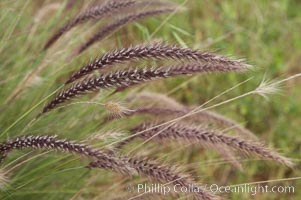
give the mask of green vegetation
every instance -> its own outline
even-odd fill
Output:
[[[86,140],[94,146],[102,148],[123,138],[129,128],[141,121],[141,116],[117,120],[104,126],[102,122],[107,113],[103,106],[96,104],[72,104],[52,111],[36,119],[36,117],[53,97],[54,92],[61,88],[70,74],[94,58],[103,55],[106,51],[148,41],[161,40],[197,49],[217,52],[222,55],[229,55],[235,58],[244,58],[256,68],[244,74],[220,74],[202,75],[162,80],[129,89],[111,96],[112,91],[101,91],[73,101],[90,101],[104,103],[111,101],[124,101],[127,96],[139,91],[150,91],[165,94],[188,106],[200,105],[248,78],[252,79],[218,98],[206,106],[210,106],[237,96],[254,89],[265,79],[281,79],[300,72],[301,54],[301,2],[297,0],[269,1],[263,0],[250,1],[218,0],[178,0],[186,9],[177,13],[155,17],[125,27],[104,40],[93,45],[77,57],[72,57],[75,48],[87,40],[95,30],[106,23],[107,18],[96,23],[90,22],[79,26],[62,36],[48,51],[43,51],[44,44],[54,32],[69,19],[78,13],[80,8],[87,5],[93,1],[77,1],[69,11],[64,8],[67,2],[50,0],[36,1],[30,0],[22,1],[0,0],[0,137],[1,141],[24,134],[43,135],[58,135],[62,138],[73,139],[77,141]],[[160,160],[170,164],[175,163],[191,170],[199,182],[206,184],[233,185],[263,181],[300,177],[301,128],[301,108],[300,101],[301,79],[294,79],[284,83],[280,95],[271,95],[268,101],[257,95],[248,96],[215,108],[213,110],[243,124],[269,146],[279,150],[284,155],[294,159],[298,166],[293,170],[272,162],[264,162],[253,157],[242,158],[243,171],[239,171],[212,151],[206,151],[196,146],[176,148],[169,146],[159,146],[151,142],[139,147],[140,140],[126,147],[125,153],[130,152]],[[148,180],[137,177],[132,180],[104,170],[86,170],[87,160],[78,157],[57,152],[45,153],[25,150],[13,152],[1,165],[9,174],[9,184],[0,194],[1,199],[111,199],[126,192],[125,187]],[[226,196],[230,199],[300,199],[301,180],[272,181],[270,185],[291,185],[295,187],[295,194],[283,193],[273,193],[257,194],[251,197],[249,193],[232,193]],[[96,134],[108,136],[97,140],[91,137]],[[155,66],[161,62],[153,62]]]

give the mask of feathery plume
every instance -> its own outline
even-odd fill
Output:
[[[236,159],[234,154],[231,149],[230,149],[224,145],[221,144],[217,145],[213,145],[209,143],[203,142],[202,141],[201,145],[207,148],[207,147],[215,150],[223,157],[227,160],[236,168],[242,171],[242,167],[238,160]],[[121,149],[124,146],[128,144],[134,140],[138,137],[143,137],[147,139],[143,134],[135,136],[128,137],[128,138],[118,143],[115,148],[117,149]],[[132,135],[136,133],[132,131]],[[159,141],[161,138],[159,139],[158,137]]]
[[[129,23],[135,22],[149,17],[158,15],[174,11],[176,10],[173,8],[162,8],[164,9],[151,10],[129,15],[122,18],[113,22],[114,23],[109,24],[104,27],[103,27],[95,34],[85,43],[78,48],[75,52],[76,55],[81,53],[96,42],[102,40],[106,37],[120,28],[124,26]]]
[[[240,69],[244,70],[250,68],[251,66],[242,62],[241,60],[232,60],[222,56],[210,53],[194,50],[187,48],[180,47],[176,45],[166,45],[159,43],[149,45],[138,45],[133,47],[125,48],[106,53],[106,54],[83,67],[78,71],[72,74],[66,83],[67,84],[72,82],[96,70],[118,63],[135,60],[144,59],[165,59],[182,60],[184,59],[192,61],[203,61],[208,63],[212,66],[218,66],[225,69],[230,69],[230,68],[239,70]]]
[[[159,113],[166,115],[182,115],[187,114],[194,109],[194,107],[190,108],[178,102],[174,99],[165,95],[152,92],[143,92],[141,93],[135,94],[127,98],[127,101],[131,102],[135,100],[135,101],[140,100],[150,102],[157,106],[149,106],[141,107],[133,109],[133,112],[129,113],[129,115],[124,116],[130,116],[138,114],[148,114],[155,115]],[[213,111],[203,111],[196,114],[190,117],[195,120],[206,121],[213,123],[222,127],[231,127],[231,129],[235,130],[241,135],[251,139],[257,139],[256,135],[252,132],[241,125],[237,122],[225,116]],[[115,119],[108,119],[106,122],[110,121]]]
[[[134,109],[131,110],[131,112],[127,112],[127,113],[122,116],[124,117],[128,117],[141,114],[149,114],[153,116],[157,116],[159,115],[161,116],[166,115],[170,116],[171,115],[183,115],[187,113],[183,110],[171,108],[165,107],[147,106],[143,107],[141,107]],[[102,124],[105,124],[109,122],[115,120],[120,118],[115,118],[111,116],[107,116]]]
[[[208,144],[211,146],[220,145],[224,145],[231,148],[236,150],[239,152],[256,155],[267,159],[272,160],[285,165],[289,167],[293,167],[294,163],[289,159],[281,155],[275,151],[264,146],[264,145],[254,141],[250,141],[237,137],[228,136],[223,134],[216,130],[211,130],[203,128],[198,128],[190,126],[183,124],[177,124],[159,127],[148,124],[142,124],[132,129],[132,133],[136,134],[140,133],[138,136],[146,138],[161,139],[168,139],[185,140],[193,142],[199,141],[202,144]]]
[[[199,119],[208,121],[214,123],[223,127],[227,127],[237,131],[241,136],[245,136],[250,139],[257,140],[257,136],[252,132],[246,128],[241,125],[237,122],[231,119],[216,112],[210,111],[203,111],[201,112],[196,114],[194,118],[199,118]]]
[[[283,83],[297,78],[301,77],[301,73],[297,73],[297,74],[292,75],[286,78],[279,80],[267,80],[266,81],[265,76],[259,86],[254,90],[249,92],[249,94],[257,94],[265,98],[266,99],[268,99],[268,95],[280,93],[281,89]]]
[[[122,156],[117,156],[94,149],[83,144],[65,140],[57,139],[57,136],[23,136],[13,139],[1,144],[0,147],[1,161],[6,157],[8,153],[15,149],[31,148],[36,149],[44,149],[59,150],[59,151],[76,153],[82,155],[92,158],[97,161],[92,162],[86,167],[91,168],[99,168],[108,169],[124,174],[129,175],[142,174],[156,180],[160,180],[169,182],[171,181],[175,181],[175,183],[182,184],[182,186],[187,186],[192,182],[188,182],[186,177],[180,175],[174,172],[166,166],[161,166],[155,163],[150,163],[144,160]],[[208,197],[214,197],[214,195],[206,191],[201,190],[197,194],[204,199],[214,199]],[[4,184],[5,176],[0,173],[0,184]]]
[[[121,71],[113,72],[107,75],[101,75],[97,77],[93,77],[74,84],[72,86],[58,94],[49,104],[44,107],[43,114],[63,103],[67,100],[71,99],[79,95],[82,95],[86,93],[91,91],[95,91],[101,89],[114,88],[121,88],[123,89],[135,85],[140,84],[154,80],[163,79],[169,77],[177,76],[182,75],[191,75],[195,73],[208,72],[217,72],[236,71],[240,71],[244,69],[238,66],[226,66],[219,64],[214,65],[210,64],[197,64],[194,63],[190,64],[174,66],[167,68],[160,67],[156,68],[132,69]]]
[[[218,144],[220,145],[213,145],[208,143],[204,143],[203,141],[202,145],[205,147],[208,147],[213,149],[217,151],[220,155],[230,162],[234,167],[242,171],[242,167],[241,165],[235,157],[235,156],[231,149],[230,149],[224,145]],[[145,138],[142,132],[141,136],[139,133],[136,137],[134,131],[132,131],[133,136],[129,137],[128,137],[120,142],[115,146],[115,149],[121,149],[126,145],[130,143],[136,139],[138,137],[143,137]],[[159,140],[162,138],[158,138]],[[156,115],[159,116],[160,114]]]
[[[220,126],[230,128],[237,131],[241,135],[251,139],[257,139],[257,137],[252,132],[247,129],[243,127],[238,123],[233,120],[222,115],[218,113],[210,111],[202,111],[190,117],[191,119],[203,122],[209,122],[214,123]],[[186,108],[182,105],[178,108],[169,107],[169,104],[164,107],[155,106],[151,106],[139,107],[130,111],[132,112],[128,112],[121,116],[126,117],[128,117],[141,114],[148,114],[154,116],[162,115],[173,116],[171,115],[178,116],[185,115],[192,111],[192,109]],[[104,124],[109,122],[115,120],[114,116],[109,116],[107,117],[106,117],[103,123]],[[120,118],[115,118],[118,119]]]
[[[51,36],[49,40],[45,43],[44,50],[48,49],[51,45],[55,43],[62,35],[70,30],[77,25],[84,23],[89,20],[92,19],[99,19],[109,14],[120,11],[120,9],[122,9],[131,6],[135,4],[135,0],[126,0],[122,1],[110,1],[107,3],[103,5],[95,6],[86,10],[78,15],[74,18],[69,21]]]
[[[117,158],[108,153],[93,148],[81,143],[78,143],[64,139],[58,139],[57,136],[47,136],[49,135],[41,136],[34,136],[30,135],[28,136],[24,136],[18,137],[12,140],[8,140],[7,142],[0,144],[0,163],[8,154],[8,153],[15,149],[31,148],[34,149],[44,149],[57,150],[61,152],[68,152],[86,156],[95,160],[97,159],[101,164],[102,168],[106,169],[110,169],[125,174],[130,174],[130,168],[123,162]]]
[[[127,108],[122,105],[120,104],[122,103],[113,102],[109,101],[111,102],[106,102],[104,105],[104,107],[110,114],[108,118],[111,119],[111,118],[113,119],[117,119],[123,117],[125,115],[130,115],[128,114],[133,112],[133,111]]]
[[[160,181],[171,182],[174,184],[178,184],[182,186],[191,186],[196,187],[197,191],[195,195],[200,199],[204,199],[208,200],[215,199],[216,196],[198,187],[185,176],[167,166],[160,165],[156,163],[140,159],[123,156],[116,156],[112,154],[105,153],[82,144],[64,140],[57,139],[57,136],[21,136],[23,137],[18,137],[13,140],[10,140],[0,145],[0,152],[3,158],[11,151],[14,149],[33,148],[36,149],[48,149],[71,152],[86,156],[91,157],[96,160],[90,163],[87,167],[90,168],[99,168],[108,169],[128,175],[134,175],[139,174],[144,175],[154,180]],[[5,176],[0,173],[0,184],[5,184]]]
[[[125,158],[126,162],[134,169],[136,170],[137,174],[146,176],[152,180],[171,184],[176,185],[183,187],[192,188],[193,190],[193,194],[196,199],[209,200],[219,199],[219,197],[206,190],[201,186],[199,186],[191,180],[191,178],[187,175],[182,174],[176,170],[170,167],[165,165],[161,165],[155,162],[144,159],[140,159],[131,157],[133,158]],[[94,161],[87,166],[90,168],[98,168],[99,166],[99,161]]]

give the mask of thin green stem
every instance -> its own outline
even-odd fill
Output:
[[[50,97],[53,95],[59,90],[65,86],[63,85],[62,85],[59,87],[54,91],[50,94],[44,98],[31,108],[22,115],[8,127],[5,131],[0,134],[0,137],[2,137],[5,133],[8,140],[9,137],[8,132],[21,121],[34,110],[43,103]]]

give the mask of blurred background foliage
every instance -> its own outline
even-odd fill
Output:
[[[101,121],[104,115],[103,107],[80,105],[56,110],[33,122],[34,117],[39,113],[45,101],[37,104],[64,83],[68,74],[94,58],[109,50],[119,47],[158,39],[198,49],[212,51],[237,58],[244,58],[256,68],[245,74],[214,74],[165,80],[135,88],[109,98],[121,100],[132,92],[143,90],[165,93],[187,105],[200,105],[238,83],[251,77],[252,79],[238,88],[218,98],[215,103],[237,96],[255,88],[264,79],[283,78],[301,72],[301,2],[297,0],[256,0],[252,1],[244,0],[239,1],[229,0],[176,0],[187,9],[168,16],[151,18],[142,22],[127,26],[103,41],[94,45],[78,57],[70,59],[73,49],[87,39],[96,28],[106,23],[106,19],[97,23],[88,23],[78,27],[62,37],[54,46],[46,52],[41,51],[48,37],[65,22],[93,1],[76,1],[70,10],[65,9],[66,1],[40,0],[0,0],[0,102],[1,106],[0,123],[1,140],[21,134],[55,134],[72,139],[84,139],[92,133],[115,129],[122,132],[141,119],[137,118],[120,120],[102,128]],[[79,160],[72,156],[59,156],[55,153],[41,155],[36,153],[29,152],[25,158],[38,157],[12,169],[9,189],[0,193],[3,199],[106,199],[112,197],[131,181],[114,174],[100,170],[90,171],[77,166],[84,166],[85,162]],[[299,163],[301,147],[301,116],[301,79],[295,79],[284,84],[281,94],[271,96],[268,101],[258,96],[250,96],[219,107],[215,110],[242,123],[270,146],[295,159]],[[156,148],[156,144],[147,144],[143,149],[139,149],[138,153],[181,165],[196,163],[193,168],[202,183],[228,185],[300,176],[300,166],[293,170],[271,163],[263,162],[250,158],[243,162],[244,172],[239,172],[227,163],[217,162],[218,156],[213,153],[195,147],[181,149],[175,153],[175,148],[167,147],[160,147],[160,151]],[[252,196],[245,194],[230,194],[228,199],[300,199],[301,180],[274,182],[270,185],[295,185],[295,194],[259,194]],[[34,73],[27,87],[18,92],[16,97],[6,101],[22,84],[27,75]],[[101,91],[95,98],[100,101],[106,100],[111,92]],[[4,164],[7,164],[24,154],[16,151]],[[102,146],[115,140],[107,138],[106,140],[97,142],[95,146]]]

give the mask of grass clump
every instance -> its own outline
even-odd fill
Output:
[[[278,178],[298,186],[297,176],[299,167],[292,169],[293,163],[298,163],[299,142],[297,137],[299,121],[297,117],[301,110],[297,100],[299,96],[297,80],[300,74],[295,66],[298,61],[298,26],[299,15],[292,10],[288,2],[263,4],[259,1],[252,2],[224,2],[180,1],[175,2],[159,1],[120,0],[76,2],[70,0],[64,4],[42,1],[37,4],[30,2],[1,2],[0,25],[3,29],[0,49],[2,64],[0,99],[1,140],[0,151],[2,159],[0,177],[1,199],[115,199],[121,195],[133,199],[138,198],[124,189],[128,185],[146,182],[169,184],[202,189],[195,193],[171,194],[161,198],[172,199],[177,197],[203,199],[217,199],[222,196],[231,199],[241,199],[249,194],[214,194],[202,187],[207,184],[229,185],[245,182],[272,181]],[[285,73],[289,77],[278,81],[266,81],[261,70],[251,71],[252,66],[243,60],[228,55],[244,56],[256,66],[267,66],[272,77]],[[267,98],[272,94],[277,93],[279,85],[284,83],[290,86],[283,97]],[[286,198],[290,194],[260,194],[259,199]],[[271,101],[264,101],[256,97],[250,98],[253,94],[262,96]],[[219,75],[197,76],[206,72],[213,72]],[[215,152],[222,156],[222,160],[214,161]],[[296,30],[287,34],[283,34],[283,28]],[[56,150],[58,154],[48,154],[49,150]],[[257,162],[256,159],[268,160],[273,162]],[[249,72],[244,74],[217,72],[242,72]],[[186,12],[176,13],[185,6]],[[157,194],[146,194],[153,199]],[[218,53],[207,49],[220,49]],[[246,155],[253,155],[247,159],[241,159]],[[271,142],[264,146],[262,140]],[[216,151],[206,151],[208,147]],[[245,80],[253,74],[254,78]],[[156,15],[165,14],[165,18]],[[288,167],[273,164],[280,163]],[[261,81],[260,86],[253,86]],[[54,133],[62,135],[57,138]],[[283,24],[280,29],[278,22]]]

